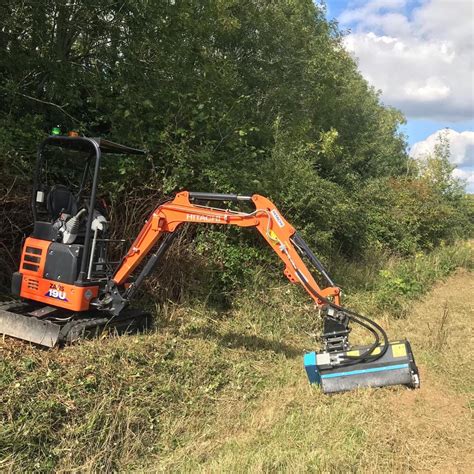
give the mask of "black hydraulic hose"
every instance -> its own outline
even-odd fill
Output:
[[[384,331],[384,330],[373,321],[369,320],[371,324],[373,324],[380,331],[384,340],[384,345],[383,349],[380,354],[374,355],[372,354],[375,349],[379,346],[380,340],[379,335],[375,329],[368,324],[365,323],[350,315],[349,314],[349,318],[353,321],[365,328],[373,334],[375,339],[374,343],[362,354],[358,356],[345,356],[346,362],[340,365],[347,366],[354,365],[362,361],[373,361],[378,359],[384,355],[388,347],[388,340]]]
[[[233,194],[208,193],[206,192],[189,192],[189,198],[192,199],[207,201],[230,201],[234,202],[247,201],[251,201],[252,197],[250,196],[244,196]]]
[[[356,356],[346,356],[347,359],[352,361],[341,365],[352,365],[358,363],[363,360],[376,360],[382,357],[388,349],[388,338],[383,328],[374,321],[349,309],[344,308],[334,303],[321,295],[313,288],[309,285],[305,277],[297,270],[300,279],[311,293],[319,299],[335,309],[344,312],[349,318],[369,331],[374,335],[375,341],[362,355]],[[296,246],[303,252],[310,261],[322,274],[331,286],[335,286],[323,265],[311,250],[302,237],[296,232],[291,239]],[[379,354],[373,356],[372,352],[379,346],[380,338],[377,331],[381,334],[384,340],[384,345]],[[364,323],[365,320],[368,324]]]
[[[152,218],[153,214],[157,208],[169,202],[171,202],[171,199],[167,198],[160,200],[153,211],[151,211],[146,221],[147,222]],[[129,252],[129,250],[127,250],[127,251],[121,258],[119,263],[115,269],[114,274],[118,271],[119,268],[121,268]]]
[[[389,343],[387,335],[384,329],[374,321],[349,309],[340,306],[326,298],[309,285],[303,274],[298,269],[296,271],[300,279],[308,290],[316,297],[331,307],[348,315],[349,318],[369,331],[374,335],[375,342],[362,354],[358,356],[346,356],[347,361],[339,365],[341,366],[347,366],[354,365],[363,361],[374,361],[380,359],[387,352]],[[384,345],[379,354],[373,355],[372,352],[379,346],[380,338],[377,331],[381,334],[384,341]],[[372,324],[372,328],[368,326]]]
[[[170,232],[165,234],[160,243],[156,251],[152,255],[146,263],[142,270],[136,279],[126,291],[124,295],[126,299],[130,299],[155,267],[161,258],[165,253],[171,244],[174,239],[177,235],[177,232]]]
[[[315,255],[307,244],[305,240],[296,232],[292,236],[291,240],[308,258],[311,262],[313,264],[326,280],[330,286],[335,286],[335,285],[321,261]]]

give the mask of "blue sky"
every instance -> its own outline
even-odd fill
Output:
[[[441,129],[448,127],[458,132],[462,132],[466,130],[474,130],[474,120],[469,120],[461,122],[444,121],[440,120],[418,119],[408,119],[406,125],[402,127],[403,132],[407,135],[409,145],[412,145],[425,139],[430,135]]]
[[[314,0],[326,4],[328,18],[337,20],[341,29],[347,32],[344,42],[347,50],[356,58],[362,73],[369,83],[382,92],[382,101],[401,110],[407,118],[407,124],[401,130],[406,134],[412,156],[420,157],[432,149],[440,132],[448,127],[452,153],[452,162],[456,165],[455,176],[465,180],[469,191],[474,192],[474,70],[473,59],[474,37],[473,0]]]

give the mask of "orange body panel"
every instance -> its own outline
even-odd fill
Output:
[[[20,295],[23,298],[74,311],[85,311],[89,309],[91,299],[98,297],[99,286],[79,287],[72,285],[50,280],[43,278],[44,270],[49,247],[52,242],[28,237],[25,242],[22,254],[19,271],[23,274]]]

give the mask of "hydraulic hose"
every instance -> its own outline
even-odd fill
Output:
[[[387,352],[389,343],[387,335],[384,329],[377,323],[369,318],[354,311],[338,305],[323,296],[317,291],[309,285],[303,274],[298,269],[296,271],[300,279],[308,290],[311,293],[322,302],[335,309],[343,312],[353,321],[366,329],[374,335],[374,342],[365,352],[358,356],[346,356],[346,361],[340,364],[340,366],[350,366],[367,360],[374,361],[380,359]],[[374,355],[373,352],[379,345],[380,341],[380,337],[377,331],[379,332],[383,339],[383,346],[379,354]]]

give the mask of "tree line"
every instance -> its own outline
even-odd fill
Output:
[[[0,150],[2,198],[2,261],[11,267],[17,240],[28,230],[27,203],[22,197],[27,192],[36,144],[55,126],[90,136],[101,136],[147,150],[147,159],[120,158],[104,171],[107,189],[113,202],[147,202],[183,189],[213,192],[260,193],[271,197],[317,251],[327,256],[337,252],[351,258],[376,250],[400,254],[412,254],[471,233],[473,212],[462,186],[450,176],[449,144],[442,141],[433,155],[419,162],[408,157],[406,139],[399,130],[405,119],[401,112],[382,103],[379,92],[370,87],[358,70],[356,61],[342,48],[343,35],[336,22],[327,20],[324,9],[309,0],[102,0],[55,0],[48,2],[4,0],[0,6]],[[196,235],[198,252],[209,239],[217,245],[213,258],[223,258],[223,249],[232,255],[231,268],[249,264],[260,257],[248,249],[253,238],[228,230],[219,236],[213,231]],[[127,208],[134,216],[124,216],[115,210],[117,221],[130,220],[129,234],[136,233],[141,222],[134,210],[145,212],[139,204]]]

